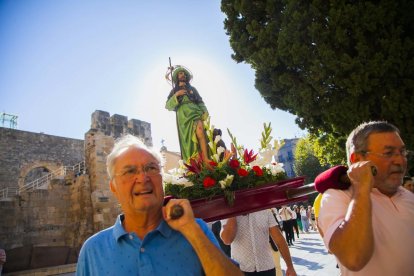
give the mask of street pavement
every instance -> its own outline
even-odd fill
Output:
[[[300,234],[298,240],[295,233],[295,240],[294,245],[289,247],[295,270],[298,276],[332,276],[339,275],[339,269],[336,267],[337,263],[335,258],[332,254],[328,254],[326,247],[325,247],[321,237],[318,232],[311,231],[310,233]],[[281,267],[284,272],[286,269],[286,265],[281,257]]]

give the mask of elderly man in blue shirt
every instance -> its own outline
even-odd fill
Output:
[[[91,237],[84,243],[79,256],[77,268],[77,275],[204,275],[243,275],[237,266],[219,249],[219,245],[214,235],[208,228],[206,223],[199,219],[195,219],[188,200],[182,199],[174,199],[169,201],[167,205],[163,207],[164,194],[163,189],[159,154],[151,149],[147,148],[139,139],[131,135],[127,135],[116,142],[114,148],[107,158],[107,168],[110,179],[110,188],[121,205],[123,213],[116,220],[115,225],[98,233]],[[177,219],[171,219],[171,213],[173,205],[180,205],[185,213]]]

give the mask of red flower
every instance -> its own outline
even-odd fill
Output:
[[[190,161],[190,164],[188,164],[184,163],[184,164],[190,172],[192,172],[196,174],[199,174],[201,172],[202,168],[202,161],[200,155],[198,159],[194,159],[192,158],[188,161]]]
[[[236,169],[240,167],[240,164],[238,160],[236,159],[232,159],[231,161],[230,159],[229,165],[231,168]]]
[[[252,170],[254,171],[257,176],[263,176],[263,170],[258,166],[253,166]]]
[[[237,172],[239,176],[243,177],[248,175],[249,173],[248,171],[242,168],[239,168]]]
[[[252,162],[256,159],[257,155],[256,153],[254,156],[253,150],[250,150],[250,152],[246,149],[245,148],[244,155],[244,161],[247,165],[248,164]]]
[[[211,161],[209,161],[209,163],[212,167],[216,167],[218,165],[217,162]]]
[[[205,188],[209,188],[215,185],[216,184],[216,180],[210,177],[206,177],[203,181],[203,185]]]

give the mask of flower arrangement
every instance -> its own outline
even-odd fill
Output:
[[[190,200],[202,198],[210,198],[220,195],[224,195],[226,200],[229,205],[233,204],[235,196],[235,191],[240,189],[258,187],[268,183],[280,181],[286,179],[286,175],[282,165],[284,164],[272,162],[272,158],[277,152],[281,145],[275,140],[274,146],[271,145],[271,124],[264,124],[264,131],[262,132],[261,147],[257,153],[247,149],[242,146],[238,146],[236,138],[227,130],[232,141],[232,153],[220,145],[221,135],[213,136],[214,126],[210,126],[209,118],[204,122],[204,126],[209,142],[209,147],[211,154],[209,164],[204,164],[200,155],[196,155],[190,158],[186,164],[181,159],[179,168],[171,170],[163,175],[165,194],[181,198],[186,198]]]

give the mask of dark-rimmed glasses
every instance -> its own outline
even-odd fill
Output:
[[[114,174],[114,178],[116,175],[125,181],[134,180],[135,176],[140,174],[143,173],[147,176],[155,176],[160,174],[161,169],[159,164],[157,163],[149,163],[140,167],[142,168],[140,169],[136,166],[128,166],[123,170],[119,173]]]
[[[398,151],[394,150],[387,151],[383,153],[381,153],[370,151],[361,151],[362,154],[372,154],[385,159],[391,159],[396,156],[401,156],[405,158],[408,158],[412,156],[413,154],[413,152],[406,149],[402,149]]]

